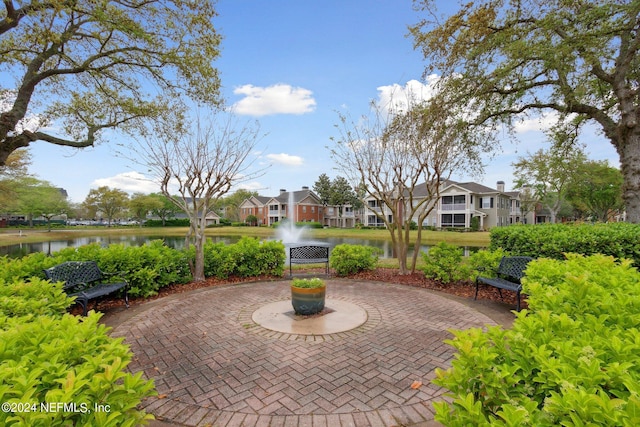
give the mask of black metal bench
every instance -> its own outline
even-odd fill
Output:
[[[520,311],[521,307],[520,297],[521,297],[522,286],[520,282],[524,274],[524,272],[528,264],[534,258],[522,256],[514,256],[510,257],[503,257],[496,271],[498,277],[492,278],[479,275],[476,279],[476,286],[474,300],[476,300],[478,295],[479,285],[484,284],[498,288],[501,297],[502,299],[502,289],[504,289],[516,292],[517,300],[517,311]]]
[[[292,264],[306,264],[325,263],[325,271],[328,276],[329,272],[329,245],[295,245],[290,247],[289,248],[290,277],[292,274]]]
[[[46,278],[54,282],[64,282],[63,288],[69,296],[76,297],[75,302],[81,305],[83,310],[82,315],[86,317],[88,309],[87,308],[89,300],[95,300],[94,310],[97,308],[98,299],[102,297],[119,291],[123,288],[125,304],[127,308],[129,307],[128,294],[128,283],[123,278],[121,282],[107,283],[103,283],[103,278],[106,274],[101,272],[95,261],[69,261],[44,270]]]

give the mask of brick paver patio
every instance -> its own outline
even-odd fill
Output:
[[[144,401],[144,408],[159,419],[180,425],[204,426],[405,426],[433,420],[432,401],[441,398],[445,391],[431,383],[435,369],[448,367],[454,351],[442,341],[451,337],[448,328],[462,329],[496,324],[490,318],[465,305],[423,289],[390,284],[328,279],[327,298],[343,300],[358,305],[367,311],[368,321],[354,330],[323,336],[302,336],[269,331],[254,323],[251,318],[252,312],[266,303],[287,299],[290,295],[288,280],[216,287],[168,297],[149,305],[131,308],[140,311],[118,325],[111,335],[123,336],[136,356],[129,367],[135,372],[142,370],[148,378],[153,378],[160,397]],[[410,387],[415,380],[424,384],[415,390]]]

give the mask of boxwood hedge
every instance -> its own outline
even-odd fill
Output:
[[[635,266],[640,267],[640,225],[625,223],[599,223],[593,224],[582,223],[578,224],[557,224],[517,225],[506,227],[496,227],[491,230],[490,239],[490,249],[502,248],[513,255],[524,255],[536,258],[543,257],[557,259],[564,259],[564,253],[568,252],[589,255],[598,253],[612,256],[618,259],[626,258],[632,260]]]

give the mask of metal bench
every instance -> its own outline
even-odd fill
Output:
[[[476,286],[474,300],[476,300],[478,295],[479,285],[484,284],[495,287],[499,290],[500,296],[502,299],[502,289],[504,289],[516,292],[517,300],[517,311],[521,310],[521,296],[522,286],[520,282],[523,276],[527,265],[534,258],[522,256],[514,256],[512,257],[503,257],[496,271],[497,277],[493,278],[479,275],[476,279],[475,286]]]
[[[325,263],[325,271],[328,276],[329,272],[329,245],[308,244],[310,245],[294,245],[289,247],[290,276],[292,276],[292,264],[304,264]]]
[[[124,298],[126,307],[129,308],[128,293],[128,283],[123,278],[121,282],[107,283],[103,283],[103,278],[106,274],[101,272],[95,261],[69,261],[44,270],[45,277],[53,282],[64,282],[63,288],[69,296],[76,297],[75,302],[81,305],[83,310],[82,315],[86,316],[88,311],[87,307],[90,300],[94,300],[94,309],[97,308],[98,299],[102,297],[119,291],[124,289]]]

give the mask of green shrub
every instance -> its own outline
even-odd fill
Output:
[[[132,356],[121,338],[115,339],[108,335],[109,328],[98,323],[100,315],[92,312],[86,317],[77,317],[64,313],[72,300],[64,293],[60,284],[34,278],[29,282],[18,280],[8,283],[0,280],[0,401],[11,410],[0,411],[0,425],[34,426],[107,425],[137,425],[153,417],[136,408],[144,398],[155,394],[153,382],[142,379],[142,373],[132,374],[126,371]],[[70,410],[40,406],[56,402],[73,405]],[[105,412],[95,412],[95,405],[99,405]]]
[[[435,383],[450,390],[451,401],[436,403],[436,420],[448,426],[484,425],[507,426],[634,426],[640,424],[640,365],[637,360],[640,349],[640,274],[627,260],[616,263],[613,257],[598,255],[586,257],[569,253],[567,261],[545,259],[531,262],[523,280],[524,292],[529,295],[529,310],[519,312],[511,330],[493,326],[486,331],[476,328],[464,331],[453,331],[455,338],[448,341],[458,352],[449,370],[437,370]]]
[[[473,253],[469,256],[467,260],[470,272],[469,279],[475,279],[480,272],[485,277],[495,277],[500,262],[503,256],[509,255],[499,247],[497,250],[489,250],[483,249]]]
[[[242,237],[237,243],[228,245],[223,243],[206,242],[205,247],[205,275],[220,278],[226,278],[230,276],[249,277],[254,277],[265,275],[282,276],[284,269],[285,253],[283,244],[278,241],[260,241],[256,238]]]
[[[0,317],[16,317],[50,315],[61,315],[65,313],[67,308],[73,303],[73,298],[68,297],[59,283],[51,283],[42,279],[32,278],[29,283],[21,279],[7,283],[0,278]]]
[[[330,267],[335,269],[337,275],[342,276],[353,274],[367,270],[373,270],[377,263],[380,251],[379,249],[368,246],[347,244],[339,244],[334,247],[331,253],[330,262]]]
[[[640,224],[618,223],[597,224],[557,224],[517,225],[506,227],[492,227],[490,238],[490,249],[502,248],[514,255],[530,256],[535,258],[544,257],[562,260],[566,252],[578,253],[588,255],[599,253],[612,256],[619,259],[626,258],[633,260],[635,266],[640,268]]]
[[[137,405],[145,398],[155,394],[153,382],[142,379],[142,372],[131,374],[126,371],[131,358],[131,353],[121,340],[109,337],[106,326],[98,324],[99,315],[92,312],[89,316],[82,318],[66,314],[62,316],[38,316],[26,322],[21,318],[0,317],[0,403],[22,410],[0,412],[0,425],[42,426],[92,425],[97,426],[135,426],[152,417],[137,409]],[[75,404],[76,410],[65,411],[61,409],[51,410],[40,405],[55,402]],[[95,405],[102,405],[105,411],[94,411]],[[24,404],[31,405],[25,410]]]
[[[423,252],[422,255],[424,263],[423,271],[426,278],[433,278],[441,282],[446,283],[468,279],[470,275],[470,270],[468,266],[464,261],[464,254],[463,249],[455,245],[441,242],[436,245],[432,246],[427,253]]]

